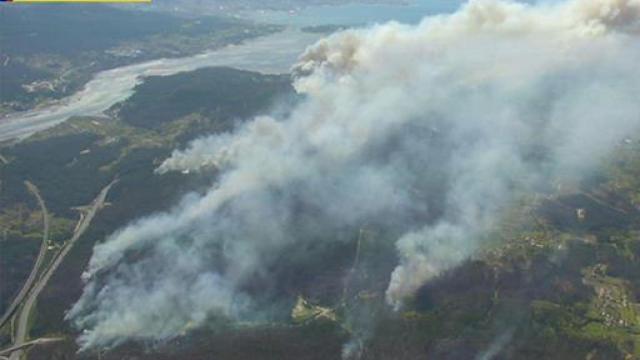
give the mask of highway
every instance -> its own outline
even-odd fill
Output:
[[[110,188],[118,181],[114,180],[100,191],[98,195],[86,209],[86,214],[81,219],[71,239],[64,244],[62,249],[55,258],[44,274],[34,286],[17,314],[16,334],[14,338],[13,348],[17,346],[18,350],[12,351],[9,360],[21,360],[23,353],[21,345],[25,344],[28,336],[29,328],[29,318],[33,310],[33,308],[39,295],[46,286],[48,282],[75,244],[81,237],[88,228],[97,212],[103,207]]]
[[[50,218],[44,201],[40,194],[39,189],[32,183],[28,181],[23,182],[30,192],[37,200],[43,215],[43,238],[38,255],[31,272],[20,291],[3,315],[0,319],[0,328],[4,326],[6,322],[10,319],[18,307],[24,300],[32,286],[39,272],[47,252],[50,222]]]
[[[12,346],[6,349],[0,351],[0,358],[6,358],[6,355],[14,352],[20,350],[36,345],[42,345],[65,340],[62,338],[40,338],[30,341],[26,342],[20,345]]]

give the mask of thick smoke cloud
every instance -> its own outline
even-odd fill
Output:
[[[186,150],[175,152],[158,170],[159,174],[181,170],[204,171],[215,166],[221,174],[207,194],[187,196],[173,211],[138,220],[97,245],[85,275],[86,291],[68,315],[84,332],[79,340],[84,348],[113,345],[127,339],[167,339],[214,318],[254,320],[261,307],[246,286],[256,275],[268,278],[270,266],[281,259],[284,249],[319,241],[338,241],[337,232],[370,224],[394,230],[399,264],[390,276],[385,299],[395,309],[427,281],[471,256],[482,246],[481,240],[516,193],[559,177],[578,178],[587,174],[624,138],[640,125],[640,0],[581,0],[534,6],[495,0],[474,0],[452,15],[428,18],[415,27],[393,23],[335,34],[309,48],[296,67],[295,88],[306,97],[286,118],[260,117],[240,125],[236,131],[195,140]]]

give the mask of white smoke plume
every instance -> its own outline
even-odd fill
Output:
[[[481,238],[516,191],[559,176],[580,177],[599,163],[618,142],[640,126],[640,0],[572,0],[555,4],[529,5],[499,0],[472,0],[454,14],[427,18],[416,27],[393,23],[337,33],[310,47],[296,67],[295,89],[306,96],[286,118],[259,117],[241,125],[236,131],[195,140],[185,151],[176,151],[157,171],[220,169],[221,176],[207,194],[187,196],[173,211],[138,220],[97,246],[85,275],[86,291],[68,315],[84,332],[79,340],[84,349],[117,344],[126,339],[167,339],[217,316],[234,319],[251,319],[258,305],[244,287],[254,276],[268,276],[270,265],[281,260],[284,249],[312,241],[335,241],[336,230],[374,223],[395,229],[399,263],[391,275],[386,295],[388,303],[396,309],[428,280],[467,259],[481,246]]]

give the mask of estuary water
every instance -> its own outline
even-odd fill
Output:
[[[49,106],[33,110],[11,114],[0,119],[0,142],[26,138],[34,133],[54,126],[73,116],[86,115],[99,115],[115,104],[124,100],[133,94],[134,88],[147,76],[164,76],[211,66],[227,66],[239,69],[268,73],[287,73],[304,49],[319,39],[322,35],[299,31],[300,27],[331,24],[338,25],[365,25],[393,20],[408,23],[416,23],[426,15],[453,12],[464,0],[417,0],[408,5],[391,5],[357,4],[330,6],[315,6],[292,12],[254,12],[250,17],[254,20],[288,26],[288,30],[274,34],[250,40],[238,45],[232,45],[189,57],[155,60],[100,72],[78,92]]]

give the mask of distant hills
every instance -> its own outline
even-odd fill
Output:
[[[134,7],[129,10],[98,4],[53,6],[40,4],[36,6],[0,6],[0,79],[0,115],[11,112],[27,110],[52,99],[58,99],[77,91],[98,71],[158,58],[185,56],[244,40],[278,30],[273,26],[264,26],[228,17],[212,16],[186,17],[173,14],[138,11],[141,7]]]

